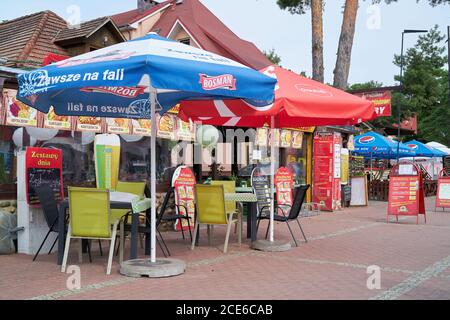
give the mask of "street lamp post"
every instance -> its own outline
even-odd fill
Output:
[[[413,30],[407,29],[402,32],[401,51],[400,72],[400,84],[401,88],[400,89],[403,94],[403,77],[404,57],[403,53],[404,51],[404,36],[405,34],[416,33],[426,33],[429,31],[425,30]],[[398,138],[397,155],[397,162],[399,162],[400,157],[401,125],[401,100],[398,106],[398,135],[397,140]]]

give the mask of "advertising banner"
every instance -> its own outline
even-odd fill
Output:
[[[52,190],[53,190],[56,201],[61,201],[64,197],[62,171],[62,151],[59,149],[52,149],[28,147],[26,150],[26,193],[27,203],[31,206],[38,206],[40,203],[36,191],[36,189],[44,185],[49,185]]]
[[[388,215],[388,219],[390,215],[399,216],[417,216],[417,224],[419,214],[425,214],[423,183],[420,169],[414,163],[400,163],[391,169],[389,184],[389,192]],[[426,221],[426,215],[425,217],[425,223]]]
[[[6,125],[19,126],[30,126],[35,127],[37,126],[38,112],[37,110],[30,107],[21,102],[16,99],[17,90],[3,89],[3,102],[5,110]]]
[[[259,146],[263,147],[268,146],[268,131],[270,131],[266,128],[258,128],[256,134],[256,145]]]
[[[130,119],[118,118],[107,118],[106,121],[107,131],[108,133],[117,134],[129,134],[130,132]]]
[[[297,131],[293,131],[292,134],[292,148],[299,149],[301,149],[303,145],[303,141],[304,133],[302,132]]]
[[[68,116],[59,116],[55,114],[54,109],[55,108],[51,107],[48,114],[43,114],[44,122],[44,128],[50,129],[67,130],[72,130],[72,118]]]
[[[82,131],[101,133],[102,131],[102,118],[98,117],[91,117],[81,116],[76,118],[76,130],[79,131],[84,132]]]
[[[450,208],[450,176],[446,176],[444,170],[442,170],[438,180],[438,187],[436,201],[436,208]]]
[[[151,136],[151,120],[147,119],[139,119],[137,120],[133,119],[132,122],[132,134],[135,135],[147,136]]]
[[[292,145],[292,131],[290,130],[281,130],[280,137],[280,147],[285,148],[290,148]]]
[[[364,92],[354,94],[356,95],[367,100],[374,102],[375,106],[376,114],[377,112],[378,117],[389,117],[392,115],[391,100],[391,91],[376,91],[374,92]]]
[[[185,215],[187,210],[187,214],[190,218],[190,225],[192,230],[194,226],[195,210],[195,198],[194,187],[196,183],[195,177],[191,169],[185,166],[179,166],[175,171],[172,180],[172,186],[175,191],[175,202],[178,207],[178,214]],[[175,230],[180,231],[182,227],[184,230],[188,230],[188,225],[186,219],[178,219],[174,226]],[[181,220],[182,226],[180,223]]]
[[[293,201],[293,191],[294,187],[293,178],[293,174],[288,168],[284,167],[280,167],[277,171],[274,178],[275,180],[275,184],[277,200],[277,204],[280,206],[287,206],[292,207]]]
[[[317,133],[314,138],[314,167],[313,174],[314,172],[313,187],[313,202],[319,203],[322,205],[322,209],[326,211],[333,211],[333,199],[332,195],[333,181],[333,156],[334,158],[333,141],[334,138],[333,133]]]
[[[171,114],[165,114],[162,116],[158,117],[158,131],[157,135],[159,138],[163,138],[173,140],[175,140],[176,132],[176,124],[175,117]]]
[[[193,123],[187,122],[184,121],[179,118],[175,118],[177,119],[177,133],[176,135],[178,140],[186,141],[190,141],[194,140],[195,136],[195,126]]]
[[[100,135],[96,135],[95,140],[94,149],[95,167],[97,188],[115,189],[118,180],[120,159],[120,137],[114,134],[102,134]]]

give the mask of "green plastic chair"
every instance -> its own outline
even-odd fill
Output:
[[[224,195],[224,185],[200,185],[195,185],[196,201],[197,214],[195,223],[194,236],[190,250],[194,250],[198,231],[201,224],[209,226],[207,227],[218,225],[227,225],[227,229],[223,252],[227,253],[229,238],[232,225],[238,221],[237,219],[233,219],[233,215],[237,212],[227,212]],[[209,243],[211,243],[211,233],[208,232]],[[239,238],[239,243],[242,241]]]
[[[109,195],[109,190],[104,189],[68,187],[69,199],[69,203],[70,221],[65,246],[63,261],[61,271],[65,273],[70,244],[72,238],[79,239],[79,249],[78,253],[79,259],[79,263],[82,263],[82,249],[81,247],[82,239],[92,239],[107,240],[111,241],[106,274],[110,275],[111,271],[112,261],[113,257],[118,225],[123,222],[116,220],[111,225],[111,219]],[[123,242],[121,238],[120,245],[120,249],[123,253]],[[121,254],[121,261],[123,255]]]
[[[115,191],[119,192],[123,192],[127,193],[134,194],[140,197],[143,197],[145,192],[146,182],[130,182],[118,181],[116,186],[116,190]],[[113,222],[120,219],[125,216],[129,213],[129,210],[125,209],[111,209],[111,221]]]

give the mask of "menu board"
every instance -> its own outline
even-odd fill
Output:
[[[108,133],[117,134],[129,134],[130,132],[130,119],[116,118],[108,118],[106,119],[107,131]]]
[[[252,186],[257,197],[258,202],[257,203],[258,211],[258,215],[262,213],[263,216],[269,216],[271,212],[270,208],[271,208],[272,197],[271,193],[272,193],[270,185],[270,177],[266,175],[261,174],[260,169],[257,167],[253,170],[251,180],[252,178]]]
[[[277,170],[275,177],[275,184],[277,200],[277,204],[280,206],[286,205],[292,208],[293,200],[293,185],[294,187],[293,178],[293,174],[288,168],[282,167]]]
[[[164,114],[163,116],[159,116],[157,121],[158,125],[158,131],[157,135],[159,138],[163,138],[173,140],[175,140],[175,134],[176,124],[175,117],[171,114]]]
[[[292,145],[292,131],[288,130],[281,130],[280,137],[280,147],[285,148],[290,148]]]
[[[102,132],[102,118],[100,117],[93,117],[81,116],[76,118],[76,130],[79,131],[95,132],[98,133]]]
[[[304,133],[299,131],[293,131],[292,134],[292,148],[299,149],[301,149],[303,145],[303,141]]]
[[[438,180],[438,187],[436,201],[436,207],[443,208],[450,208],[450,177],[440,177]]]
[[[137,120],[133,119],[132,122],[132,134],[135,135],[147,136],[151,136],[151,120],[149,119],[139,119]]]
[[[183,211],[187,209],[187,213],[190,218],[190,225],[192,230],[194,225],[195,209],[195,202],[194,187],[196,183],[195,177],[191,169],[185,166],[179,166],[175,171],[172,180],[172,187],[174,187],[175,193],[175,202],[178,207],[178,213],[186,216],[186,212]],[[175,230],[180,231],[182,227],[184,231],[189,229],[189,227],[186,219],[178,219],[174,226]]]
[[[60,116],[55,114],[53,106],[51,106],[48,113],[43,115],[44,121],[44,128],[50,129],[67,130],[72,130],[72,124],[71,117],[67,116]]]
[[[179,140],[186,141],[190,141],[194,140],[195,134],[195,126],[190,122],[186,122],[182,120],[179,118],[177,118],[177,139]]]
[[[27,203],[33,206],[39,205],[39,200],[36,191],[37,188],[44,185],[49,185],[53,192],[57,201],[61,201],[64,197],[63,189],[62,170],[62,151],[58,149],[35,148],[29,147],[26,150],[26,181]]]
[[[419,198],[420,176],[394,176],[390,175],[389,194],[389,200],[388,213],[391,215],[417,215],[419,211]]]
[[[19,126],[31,126],[36,127],[37,125],[38,111],[35,109],[28,106],[20,101],[16,99],[17,90],[7,89],[3,89],[3,102],[5,110],[6,125]]]
[[[256,145],[259,146],[263,147],[268,146],[268,129],[266,128],[258,128],[256,132]]]
[[[341,137],[339,133],[327,132],[318,132],[314,137],[314,173],[313,202],[320,203],[325,211],[332,211],[341,208],[341,188],[340,184],[341,158]]]

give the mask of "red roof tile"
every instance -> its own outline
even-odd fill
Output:
[[[126,12],[114,15],[110,18],[115,22],[117,26],[122,27],[134,23],[147,16],[157,11],[165,6],[171,2],[172,1],[165,1],[153,7],[142,12],[141,12],[137,9],[136,9]]]
[[[259,70],[272,64],[262,52],[252,43],[244,40],[240,38],[234,33],[198,0],[183,0],[182,3],[166,10],[158,21],[154,26],[152,31],[159,31],[160,36],[167,36],[178,19],[181,22],[203,49],[216,53],[237,61],[252,68]]]
[[[54,44],[53,41],[59,30],[63,29],[67,27],[67,22],[62,18],[50,11],[44,11],[33,14],[8,21],[0,24],[0,57],[12,61],[5,65],[29,68],[34,68],[39,66],[48,53],[54,53],[64,55],[68,53],[62,48]]]

